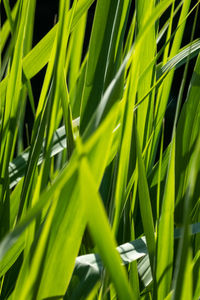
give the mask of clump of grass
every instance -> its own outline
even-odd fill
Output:
[[[36,0],[17,0],[12,10],[8,0],[3,0],[7,19],[1,27],[0,49],[1,53],[0,110],[0,253],[1,299],[175,299],[200,299],[200,195],[199,191],[200,175],[200,106],[199,102],[200,88],[200,40],[194,38],[198,17],[199,1],[184,0],[177,4],[174,0],[150,1],[125,1],[97,0],[91,35],[87,51],[83,49],[86,33],[87,13],[94,0],[74,0],[71,7],[69,1],[60,0],[58,22],[32,50],[32,40]],[[174,80],[175,69],[184,66],[177,99],[170,142],[165,149],[164,145],[166,130],[164,121]],[[26,126],[24,120],[28,101],[31,105],[34,122],[30,138],[30,145],[25,149],[23,135]],[[30,80],[46,65],[46,71],[39,99],[35,99]],[[190,42],[183,45],[183,37],[186,30],[186,23],[192,13],[193,25]],[[191,59],[196,60],[189,85],[187,84],[188,74]],[[162,15],[169,13],[165,24],[161,27]]]

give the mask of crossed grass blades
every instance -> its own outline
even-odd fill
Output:
[[[89,0],[59,1],[58,22],[33,49],[32,44],[36,0],[17,0],[12,8],[8,0],[3,0],[1,4],[7,17],[0,29],[1,72],[0,77],[0,272],[1,279],[0,299],[151,299],[198,300],[200,296],[200,130],[200,38],[194,39],[198,24],[199,1],[148,0],[138,1]],[[173,87],[175,70],[182,67],[183,71],[176,103],[170,142],[165,146],[165,115],[168,108]],[[96,3],[96,7],[88,49],[83,51],[89,7]],[[46,65],[46,72],[39,99],[35,99],[31,80]],[[26,106],[31,106],[34,121],[28,143],[24,137]],[[191,17],[193,23],[189,41],[185,45],[182,41],[187,22]]]

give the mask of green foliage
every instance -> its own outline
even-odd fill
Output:
[[[85,52],[86,28],[89,9],[95,0],[74,0],[71,7],[71,1],[59,0],[58,23],[32,48],[36,0],[16,0],[12,9],[8,0],[2,1],[7,18],[0,28],[0,235],[0,299],[152,299],[156,300],[173,299],[200,299],[200,143],[199,129],[200,125],[200,38],[194,39],[194,33],[197,25],[199,1],[150,0],[139,1],[121,0],[97,0],[90,39]],[[184,68],[177,97],[170,141],[165,145],[166,133],[165,120],[173,91],[175,69]],[[45,65],[47,67],[39,99],[35,99],[31,80]],[[28,101],[32,111],[33,123],[27,149],[23,133],[26,129],[25,118]],[[186,45],[182,42],[191,13],[195,13],[190,39]],[[167,19],[162,27],[164,13]],[[192,69],[192,75],[187,71]]]

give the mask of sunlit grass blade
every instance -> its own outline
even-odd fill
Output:
[[[173,237],[174,233],[174,213],[175,191],[175,136],[172,141],[168,170],[162,202],[161,214],[158,226],[157,248],[156,267],[156,273],[157,283],[156,281],[157,289],[157,297],[159,300],[163,299],[167,296],[170,291],[171,285],[172,272],[173,262],[173,253],[174,241]],[[163,249],[163,244],[165,246]]]
[[[12,160],[14,153],[14,149],[16,141],[16,137],[18,129],[17,127],[18,123],[18,116],[20,109],[20,89],[22,77],[22,66],[23,48],[25,36],[25,29],[27,25],[27,17],[26,12],[28,8],[29,1],[24,1],[21,12],[21,18],[19,21],[17,35],[16,46],[14,52],[6,94],[5,106],[3,108],[3,116],[1,124],[0,132],[1,146],[0,150],[1,168],[0,166],[1,178],[2,178],[0,186],[0,197],[1,215],[4,209],[4,214],[9,214],[9,194],[7,189],[9,182],[8,173],[8,169],[9,161]],[[1,224],[2,234],[4,234],[8,229],[7,225],[4,219],[4,224]],[[9,217],[7,221],[9,222]]]
[[[144,162],[141,153],[140,140],[136,127],[135,129],[136,139],[137,159],[138,181],[138,190],[139,194],[140,208],[142,220],[144,231],[146,237],[148,250],[150,258],[152,271],[153,273],[154,267],[154,260],[156,247],[155,241],[153,216],[152,213],[151,203],[149,193],[148,185],[146,176],[145,171]]]
[[[152,117],[153,109],[152,111],[154,101],[152,93],[150,96],[146,98],[144,102],[140,105],[137,111],[137,125],[140,129],[138,133],[140,141],[141,149],[142,149],[148,140],[152,130],[153,116]],[[154,57],[156,49],[155,30],[155,26],[153,26],[149,29],[148,34],[143,43],[143,45],[140,50],[142,59],[140,65],[140,73],[146,68],[149,63]],[[151,14],[154,7],[154,1],[137,1],[137,7],[136,5],[137,13],[136,17],[137,21],[137,29],[140,33],[145,22]],[[145,72],[145,76],[139,81],[138,88],[138,99],[142,98],[147,92],[150,88],[154,80],[154,65]]]
[[[110,62],[111,57],[110,57],[112,49],[112,42],[114,37],[117,38],[117,29],[120,25],[120,19],[116,24],[116,20],[118,16],[118,10],[120,14],[123,14],[121,10],[128,5],[122,6],[123,1],[116,1],[114,4],[110,1],[99,0],[97,3],[95,14],[89,49],[89,53],[85,80],[83,93],[81,107],[81,111],[80,130],[82,134],[87,126],[90,120],[100,101],[101,97],[112,78],[106,79],[106,73],[109,72],[109,65],[110,63],[114,64],[116,62]],[[108,82],[105,86],[105,80],[108,80]],[[129,1],[125,1],[126,4]],[[116,33],[113,31],[116,30]]]
[[[143,46],[143,43],[148,32],[152,27],[154,23],[164,10],[164,8],[168,7],[172,1],[163,1],[162,6],[158,4],[153,10],[151,16],[145,20],[142,28],[139,32],[136,39],[135,43],[133,47],[133,54],[130,61],[132,63],[129,75],[127,82],[127,86],[125,100],[126,101],[125,106],[122,124],[122,131],[121,146],[119,160],[118,173],[115,194],[115,211],[114,224],[113,226],[116,233],[118,229],[119,220],[120,222],[119,216],[124,203],[124,198],[127,181],[129,158],[130,152],[130,148],[132,136],[133,112],[136,100],[136,97],[139,79],[139,74],[141,59],[141,50]]]
[[[91,174],[86,158],[83,157],[80,161],[80,170],[81,190],[82,197],[87,200],[87,210],[89,230],[90,230],[92,237],[98,249],[102,259],[105,264],[112,279],[114,283],[115,288],[118,294],[120,299],[135,299],[134,295],[129,286],[125,271],[121,265],[120,258],[118,254],[115,249],[116,245],[109,226],[103,206],[100,198],[97,191],[97,187]],[[89,186],[89,195],[86,190],[86,186]],[[101,241],[104,240],[104,243]],[[112,259],[109,258],[112,257]]]
[[[87,13],[85,13],[82,17],[80,21],[77,25],[72,33],[70,40],[70,44],[69,47],[71,47],[70,63],[69,68],[69,85],[70,101],[71,107],[75,106],[77,104],[75,103],[77,90],[76,86],[78,81],[81,63],[81,59],[83,54],[83,49],[86,26],[87,18]],[[72,115],[74,115],[73,108],[72,110]],[[80,107],[79,110],[79,114],[78,114],[80,117]]]

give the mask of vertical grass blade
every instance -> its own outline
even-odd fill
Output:
[[[114,241],[104,209],[100,198],[97,191],[97,187],[90,171],[86,158],[83,157],[80,162],[80,170],[81,190],[82,198],[87,200],[88,223],[91,234],[94,241],[96,245],[104,263],[107,268],[113,282],[118,295],[120,299],[135,299],[134,295],[130,288],[125,271],[121,265],[120,258],[118,254],[115,249],[116,245]],[[89,194],[86,188],[86,187],[89,187]]]

